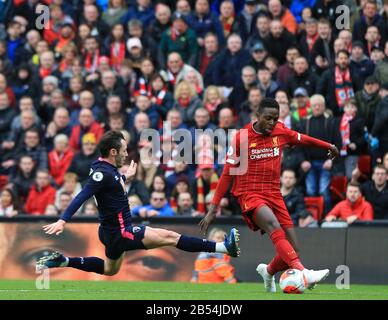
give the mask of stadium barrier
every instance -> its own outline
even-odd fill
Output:
[[[335,274],[338,266],[345,265],[350,268],[350,283],[367,284],[388,284],[388,221],[375,221],[367,223],[357,223],[347,228],[317,228],[297,229],[301,257],[308,268],[330,268],[331,274],[325,282],[334,284],[339,274]],[[97,256],[104,257],[104,249],[98,238],[98,220],[93,217],[74,218],[73,222],[67,225],[64,233],[58,237],[45,235],[41,229],[44,224],[56,221],[56,217],[30,217],[19,216],[14,218],[0,218],[0,279],[33,279],[37,277],[35,269],[35,260],[47,251],[58,250],[70,256]],[[171,281],[190,281],[196,254],[188,253],[172,248],[162,248],[150,250],[141,250],[127,253],[121,272],[113,277],[106,277],[69,268],[51,270],[50,275],[51,279],[75,280]],[[274,253],[269,237],[258,232],[251,232],[240,218],[218,218],[216,226],[227,230],[234,226],[238,227],[241,235],[240,245],[242,250],[241,257],[232,260],[237,278],[244,282],[257,282],[259,278],[255,270],[258,263],[270,261]],[[152,218],[146,221],[134,219],[134,223],[141,223],[169,229],[189,235],[201,236],[198,227],[199,218],[175,217],[177,218]]]

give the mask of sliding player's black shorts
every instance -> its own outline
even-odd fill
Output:
[[[142,225],[138,225],[136,226],[132,225],[127,227],[124,229],[110,229],[99,226],[99,237],[100,241],[104,244],[105,248],[105,253],[108,258],[112,260],[116,260],[120,258],[122,254],[126,251],[142,249],[146,249],[142,242],[144,235],[146,226]]]

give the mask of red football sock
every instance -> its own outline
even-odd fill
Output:
[[[283,229],[278,228],[271,233],[270,237],[275,247],[277,253],[280,257],[289,267],[294,269],[303,270],[304,268],[297,254],[292,246],[287,239],[285,233]]]
[[[288,269],[289,267],[282,259],[278,254],[272,259],[272,260],[267,267],[267,271],[270,275],[274,275],[278,272],[280,272]]]

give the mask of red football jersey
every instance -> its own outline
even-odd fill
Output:
[[[232,195],[239,197],[244,194],[253,193],[265,195],[275,195],[277,198],[280,194],[280,179],[281,161],[283,148],[287,145],[296,145],[300,144],[310,146],[325,148],[329,149],[331,145],[328,143],[299,133],[289,129],[283,123],[278,122],[270,135],[266,136],[255,130],[252,123],[237,132],[234,141],[229,149],[224,170],[222,175],[233,178]],[[226,190],[223,181],[219,181],[212,203],[218,204]]]

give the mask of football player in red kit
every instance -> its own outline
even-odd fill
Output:
[[[275,99],[264,98],[261,102],[257,111],[257,121],[246,126],[238,131],[228,152],[226,162],[209,209],[206,215],[200,222],[201,230],[206,233],[209,226],[215,219],[217,208],[221,199],[233,181],[232,193],[238,200],[242,209],[242,215],[248,225],[253,231],[260,230],[268,234],[276,250],[276,255],[269,264],[259,264],[257,268],[258,273],[263,277],[265,287],[268,292],[276,292],[274,276],[276,273],[290,268],[302,270],[305,275],[310,288],[328,276],[330,270],[310,270],[305,268],[298,257],[296,236],[292,221],[284,203],[280,190],[280,177],[282,150],[287,145],[303,145],[309,147],[315,147],[327,149],[329,158],[333,159],[339,154],[336,146],[289,129],[283,123],[278,122],[279,114],[279,106]]]

